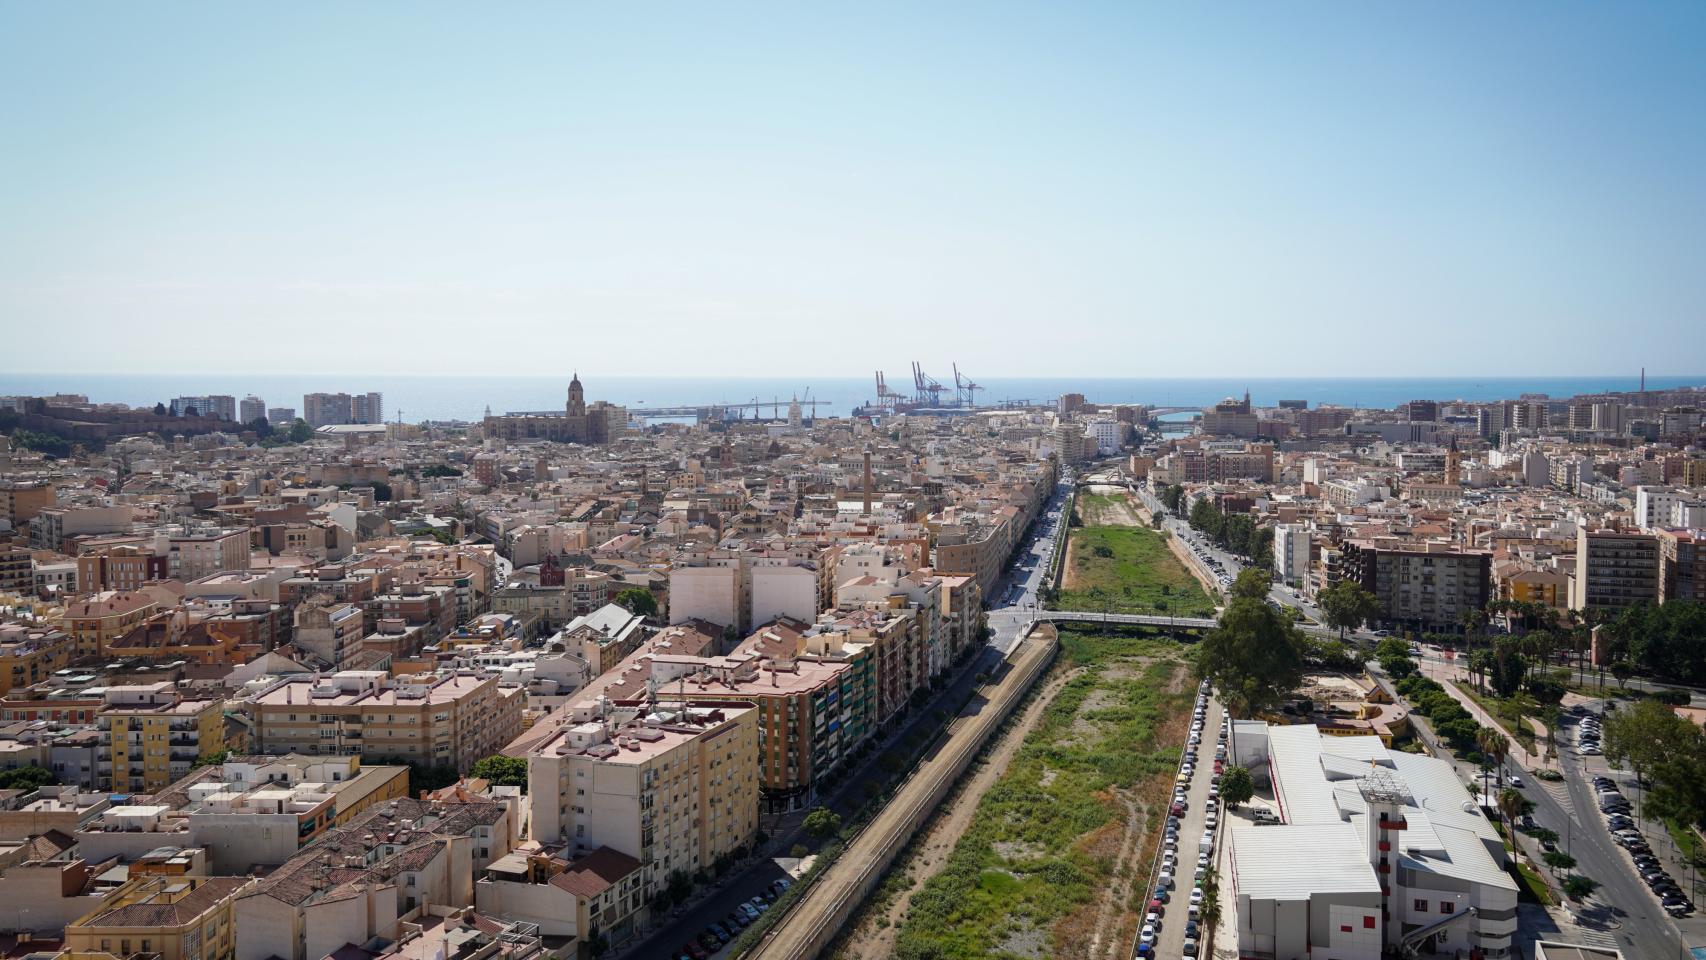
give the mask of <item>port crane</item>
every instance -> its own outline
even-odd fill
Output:
[[[962,375],[956,364],[953,364],[955,391],[955,406],[968,407],[976,407],[975,392],[986,389],[974,382],[968,377]]]
[[[915,389],[914,402],[921,406],[936,407],[941,406],[941,394],[944,388],[940,382],[928,376],[923,370],[919,362],[913,361],[912,365]]]

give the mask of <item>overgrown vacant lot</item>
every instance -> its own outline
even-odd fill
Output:
[[[1083,669],[1060,689],[998,782],[981,799],[972,822],[940,872],[915,894],[895,942],[895,956],[903,958],[1120,958],[1129,950],[1164,803],[1183,739],[1193,689],[1180,647],[1165,640],[1133,635],[1103,638],[1063,631],[1060,670]]]
[[[1173,554],[1161,534],[1148,528],[1121,526],[1089,526],[1071,530],[1063,586],[1053,605],[1058,609],[1104,611],[1119,613],[1155,613],[1199,617],[1214,616],[1215,606],[1200,584]]]
[[[1077,496],[1076,511],[1086,526],[1137,526],[1142,522],[1129,496],[1122,492],[1108,493],[1098,492],[1117,488],[1093,487]]]

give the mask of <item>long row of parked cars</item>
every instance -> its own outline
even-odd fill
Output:
[[[1232,583],[1235,570],[1229,572],[1221,561],[1213,555],[1207,547],[1205,538],[1193,530],[1184,535],[1187,546],[1199,560],[1214,573],[1220,586],[1224,589],[1229,588]]]
[[[1183,818],[1189,807],[1188,790],[1197,770],[1198,751],[1203,742],[1209,690],[1205,681],[1199,688],[1189,737],[1176,780],[1175,790],[1164,828],[1161,863],[1154,894],[1149,903],[1139,938],[1136,957],[1142,960],[1155,957],[1164,916],[1176,884],[1175,877],[1182,876],[1184,870],[1179,837]],[[1229,724],[1227,720],[1222,725],[1216,744],[1211,783],[1205,809],[1204,830],[1197,844],[1194,872],[1194,885],[1188,896],[1185,936],[1181,950],[1182,957],[1196,957],[1199,952],[1201,909],[1204,896],[1203,883],[1213,863],[1216,829],[1218,822],[1219,785],[1225,762]]]
[[[1676,882],[1666,873],[1630,814],[1631,806],[1613,779],[1605,776],[1595,776],[1594,781],[1600,807],[1606,818],[1613,840],[1625,848],[1631,857],[1637,873],[1659,899],[1662,907],[1673,917],[1682,917],[1693,911],[1694,906]]]
[[[1577,736],[1578,742],[1578,756],[1602,756],[1601,743],[1601,720],[1578,705],[1571,711],[1579,716]]]
[[[762,894],[740,904],[722,920],[712,922],[693,940],[682,946],[676,956],[675,960],[705,960],[733,940],[744,929],[759,918],[792,883],[788,878],[779,878],[766,887]]]

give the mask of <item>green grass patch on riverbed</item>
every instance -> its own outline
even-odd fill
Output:
[[[1070,944],[1054,943],[1058,925],[1074,923],[1075,913],[1113,882],[1114,862],[1108,851],[1129,813],[1117,793],[1174,771],[1180,747],[1157,738],[1163,723],[1188,711],[1194,690],[1181,649],[1173,643],[1135,634],[1103,639],[1067,631],[1062,634],[1061,663],[1086,668],[1056,694],[1002,776],[979,801],[974,818],[941,870],[914,895],[895,943],[895,957],[945,959],[1071,955]],[[1182,681],[1180,692],[1165,692],[1176,676]]]
[[[1203,617],[1214,616],[1215,605],[1197,580],[1171,552],[1162,534],[1142,527],[1096,526],[1073,529],[1070,533],[1069,567],[1064,574],[1062,588],[1052,606],[1056,609]]]

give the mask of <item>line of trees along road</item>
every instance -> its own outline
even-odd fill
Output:
[[[1234,583],[1231,598],[1216,627],[1204,638],[1197,655],[1197,674],[1213,685],[1224,704],[1234,718],[1248,718],[1260,711],[1277,707],[1293,694],[1302,681],[1309,642],[1288,616],[1266,603],[1268,580],[1267,572],[1253,568],[1243,571]]]
[[[1253,517],[1246,513],[1225,514],[1206,498],[1198,501],[1191,509],[1187,518],[1191,527],[1210,537],[1223,548],[1235,554],[1249,558],[1255,565],[1264,569],[1272,569],[1273,528],[1259,527]]]

